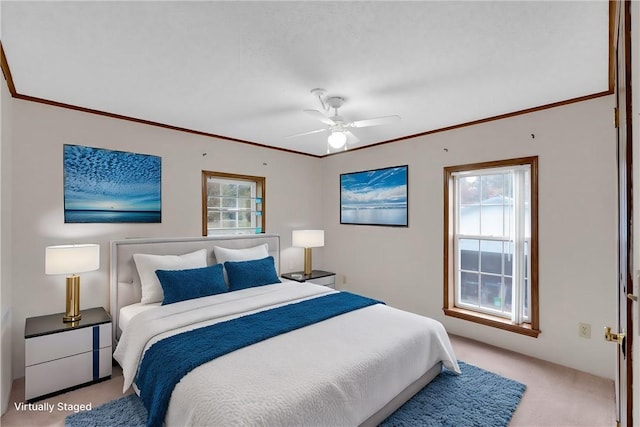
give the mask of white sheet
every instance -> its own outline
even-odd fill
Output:
[[[336,317],[253,345],[218,358],[197,368],[182,379],[173,392],[166,419],[167,425],[209,425],[350,426],[359,425],[435,364],[442,362],[448,368],[459,372],[454,354],[443,326],[438,321],[382,305],[375,305]],[[133,318],[123,333],[113,357],[123,366],[124,391],[130,386],[145,349],[160,338],[182,331],[236,317],[247,311],[252,312],[332,292],[329,288],[306,283],[282,283],[172,304],[142,313]]]
[[[153,303],[147,304],[137,303],[125,306],[120,309],[119,314],[118,325],[121,331],[125,329],[129,323],[130,320],[136,315],[142,312],[150,310],[160,306],[162,304],[158,302],[159,303]]]
[[[118,326],[122,332],[126,328],[132,318],[136,315],[145,311],[153,309],[162,305],[159,301],[158,303],[148,303],[150,304],[136,303],[121,307],[119,313]],[[281,282],[286,282],[299,283],[285,278],[281,278]]]

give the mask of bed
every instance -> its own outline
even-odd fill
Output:
[[[287,281],[278,277],[280,258],[280,241],[278,235],[240,235],[201,238],[129,239],[111,242],[110,288],[115,350],[114,359],[123,367],[124,391],[131,387],[141,396],[150,413],[148,425],[165,425],[376,426],[441,372],[442,366],[460,372],[444,326],[435,320],[393,308],[379,301],[313,284]],[[205,271],[208,279],[214,270],[218,286],[227,286],[224,291],[187,298],[175,294],[198,284]],[[159,266],[164,301],[149,299],[149,270],[143,259],[152,259],[151,270]],[[198,259],[194,266],[192,258],[197,253]]]

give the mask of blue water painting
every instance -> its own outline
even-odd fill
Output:
[[[343,174],[340,175],[341,195],[341,223],[346,224],[380,225],[399,226],[408,226],[408,165],[395,167]]]
[[[125,152],[74,145],[64,145],[64,209],[65,223],[161,223],[161,158],[157,156]]]

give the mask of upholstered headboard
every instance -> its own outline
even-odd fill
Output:
[[[276,269],[279,273],[280,251],[280,240],[278,235],[256,234],[244,235],[178,238],[137,238],[111,241],[110,268],[110,312],[113,323],[114,341],[120,334],[118,322],[120,308],[140,301],[142,295],[140,279],[134,262],[133,255],[138,253],[160,255],[181,255],[205,248],[207,252],[207,261],[210,266],[216,263],[213,247],[217,246],[234,249],[248,248],[267,243],[269,255],[274,257]]]

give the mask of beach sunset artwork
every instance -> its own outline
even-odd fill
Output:
[[[376,225],[395,226],[408,226],[408,165],[341,174],[340,179],[340,220],[342,224]]]
[[[161,158],[157,156],[64,144],[64,223],[161,223]]]

